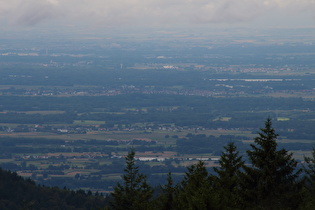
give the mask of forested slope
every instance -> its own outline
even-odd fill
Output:
[[[18,175],[14,172],[7,171],[0,169],[0,209],[4,210],[27,209],[86,209],[96,209],[105,205],[106,202],[103,196],[92,195],[91,192],[86,193],[85,191],[81,190],[75,191],[71,191],[67,189],[60,189],[56,187],[52,188],[43,186],[37,186],[33,181],[29,179],[25,179]]]

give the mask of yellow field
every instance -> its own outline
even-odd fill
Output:
[[[289,118],[283,117],[279,117],[278,116],[277,121],[289,121],[291,119]]]

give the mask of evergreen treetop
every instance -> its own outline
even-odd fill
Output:
[[[219,163],[220,167],[218,168],[214,168],[214,170],[218,175],[220,187],[223,187],[228,190],[233,190],[237,185],[238,180],[237,182],[238,177],[240,174],[240,170],[243,166],[244,165],[244,161],[242,160],[242,156],[239,156],[239,151],[238,153],[237,148],[233,142],[229,142],[227,146],[224,146],[225,151],[222,154],[220,158]]]
[[[278,150],[276,141],[278,136],[275,132],[270,118],[268,118],[265,123],[265,127],[260,129],[258,136],[254,139],[255,144],[251,144],[252,150],[247,151],[252,167],[245,166],[244,168],[246,173],[244,190],[247,200],[254,203],[255,205],[259,205],[265,208],[269,208],[274,209],[274,208],[293,207],[292,201],[297,199],[297,178],[301,171],[296,169],[297,163],[292,157],[292,153],[288,153],[288,151],[284,149]]]
[[[177,187],[175,197],[175,203],[176,201],[175,209],[189,209],[193,210],[194,209],[203,210],[212,209],[216,209],[218,205],[217,201],[216,194],[213,187],[213,180],[211,176],[210,177],[203,161],[198,161],[198,163],[187,167],[187,171],[185,174],[184,178],[181,183]]]
[[[123,176],[123,184],[118,183],[111,194],[113,197],[112,207],[115,209],[128,210],[128,209],[133,210],[141,210],[150,209],[150,201],[152,197],[153,191],[151,187],[147,184],[146,180],[146,176],[140,173],[139,172],[138,166],[135,165],[136,161],[135,160],[135,153],[134,149],[132,149],[125,158],[126,160],[126,166],[124,170],[125,174]]]
[[[220,197],[220,209],[237,209],[240,205],[240,198],[239,194],[240,188],[240,179],[242,174],[241,170],[244,165],[244,161],[242,160],[242,156],[239,156],[239,151],[238,153],[237,148],[233,142],[229,142],[227,146],[224,147],[225,151],[221,155],[219,162],[220,168],[214,168],[214,170],[217,174],[216,179],[216,191],[220,194],[219,199]]]

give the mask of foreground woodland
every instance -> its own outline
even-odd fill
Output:
[[[247,153],[250,163],[248,164],[243,161],[233,142],[224,147],[225,151],[222,154],[219,162],[220,167],[214,169],[215,175],[209,174],[203,162],[201,161],[194,165],[189,166],[182,181],[175,185],[173,184],[171,172],[168,177],[167,184],[161,187],[161,192],[156,194],[146,181],[146,177],[138,172],[138,168],[135,164],[134,157],[135,153],[133,150],[127,155],[125,173],[122,184],[117,184],[114,190],[111,194],[112,198],[110,207],[114,209],[313,209],[315,206],[313,193],[315,177],[314,164],[315,152],[313,152],[313,158],[305,158],[306,164],[304,168],[298,167],[298,163],[292,158],[292,154],[286,150],[277,148],[277,135],[272,125],[271,119],[267,119],[265,123],[265,127],[261,129]]]
[[[248,161],[245,162],[232,141],[226,145],[219,161],[220,167],[214,168],[214,174],[209,173],[202,161],[188,167],[184,177],[180,182],[174,183],[170,171],[165,185],[153,188],[147,181],[145,175],[140,172],[135,159],[135,150],[131,149],[126,157],[126,164],[122,181],[118,183],[111,194],[104,196],[98,193],[94,194],[83,190],[73,191],[67,189],[51,188],[37,185],[29,179],[24,179],[15,173],[1,170],[0,193],[0,209],[7,209],[136,209],[265,209],[315,209],[315,192],[315,150],[313,150],[312,157],[305,157],[305,164],[301,166],[292,158],[292,154],[284,149],[278,149],[277,139],[278,135],[272,126],[271,118],[265,121],[265,127],[261,129],[247,153]]]

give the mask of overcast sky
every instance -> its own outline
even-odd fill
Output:
[[[3,31],[32,29],[36,29],[45,26],[56,28],[70,27],[75,28],[86,24],[92,28],[104,28],[116,26],[121,27],[133,26],[142,27],[154,26],[161,27],[182,26],[191,27],[195,26],[212,27],[236,27],[240,26],[245,27],[255,27],[260,28],[277,26],[286,28],[305,27],[315,27],[315,0],[0,0],[0,29]]]

